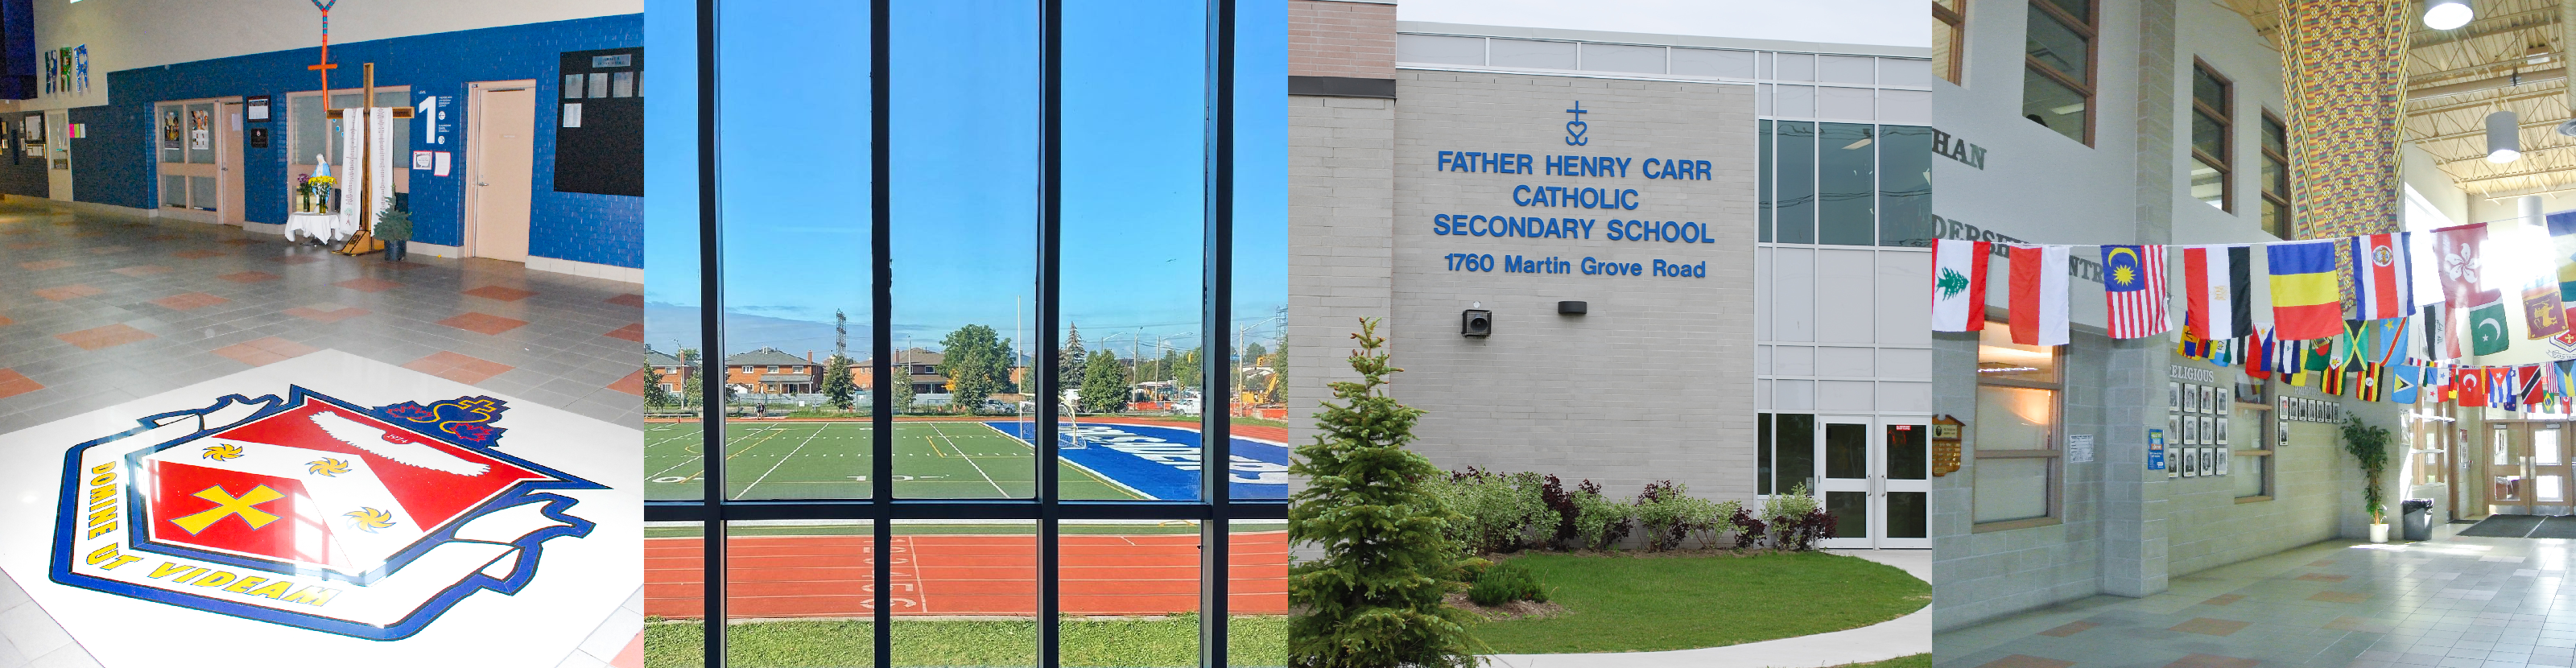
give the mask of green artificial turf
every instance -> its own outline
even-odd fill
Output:
[[[1061,622],[1061,659],[1067,667],[1141,668],[1198,666],[1197,616],[1177,615],[1168,617],[1124,619],[1066,619]],[[873,665],[872,623],[858,621],[779,621],[736,624],[730,627],[728,665],[743,668],[841,668]],[[894,666],[1026,666],[1035,664],[1036,624],[1032,621],[898,620],[893,625]],[[1286,617],[1234,617],[1229,624],[1229,663],[1238,666],[1285,666]],[[703,626],[693,623],[659,623],[646,626],[645,665],[649,668],[702,667]]]
[[[1511,559],[1534,573],[1553,601],[1571,613],[1557,617],[1477,623],[1470,631],[1498,654],[1652,651],[1722,646],[1857,628],[1893,619],[1918,610],[1929,602],[1929,585],[1893,567],[1853,557],[1816,553],[1770,553],[1757,555],[1659,556],[1536,554]]]
[[[767,499],[868,498],[874,492],[864,477],[871,469],[871,423],[864,421],[786,421],[744,423],[728,434],[727,498]],[[894,450],[895,493],[904,498],[1025,498],[1035,496],[1034,450],[1027,443],[977,421],[907,421],[897,423]],[[703,450],[698,425],[690,423],[648,424],[645,449],[646,499],[695,499],[703,497]],[[1126,500],[1143,497],[1081,467],[1068,464],[1058,467],[1059,489],[1065,499]]]

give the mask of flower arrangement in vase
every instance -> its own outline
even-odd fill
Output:
[[[325,175],[308,177],[299,183],[299,194],[305,198],[305,211],[317,213],[326,212],[330,209],[331,196],[337,181],[334,177]]]

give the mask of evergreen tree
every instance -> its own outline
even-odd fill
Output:
[[[854,362],[842,354],[836,354],[826,360],[826,369],[822,382],[822,389],[828,401],[834,406],[843,410],[850,410],[855,402],[857,389],[851,368]]]
[[[1469,649],[1476,643],[1464,630],[1465,613],[1443,601],[1446,594],[1462,586],[1464,551],[1444,533],[1449,525],[1465,519],[1442,505],[1423,485],[1443,472],[1424,457],[1405,448],[1421,411],[1399,404],[1381,390],[1395,371],[1372,319],[1363,319],[1350,363],[1362,380],[1331,384],[1340,404],[1326,403],[1316,425],[1321,432],[1312,444],[1298,447],[1291,474],[1304,477],[1310,484],[1295,494],[1289,513],[1290,542],[1320,550],[1321,557],[1291,566],[1290,606],[1306,612],[1290,619],[1289,664],[1296,668],[1393,668],[1401,666],[1467,668],[1477,664]]]
[[[1079,335],[1078,326],[1069,325],[1066,339],[1059,356],[1057,374],[1059,387],[1078,386],[1086,367],[1086,351]]]
[[[671,405],[673,397],[672,393],[662,386],[663,376],[648,362],[643,365],[644,401],[647,406],[660,407]]]
[[[1118,412],[1125,407],[1129,392],[1125,371],[1113,352],[1104,350],[1088,356],[1081,378],[1078,411],[1084,413],[1109,413]]]

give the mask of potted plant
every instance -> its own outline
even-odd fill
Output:
[[[2357,417],[2348,416],[2340,429],[2345,449],[2354,456],[2365,479],[2364,497],[2365,511],[2371,520],[2370,537],[2372,543],[2383,543],[2387,541],[2389,526],[2385,521],[2384,497],[2380,482],[2388,462],[2388,447],[2391,436],[2387,428],[2366,425]]]

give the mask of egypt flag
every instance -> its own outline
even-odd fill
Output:
[[[2010,274],[2009,317],[2012,339],[2017,344],[2050,346],[2066,344],[2069,339],[2068,290],[2069,246],[2011,245],[2009,249]]]
[[[2340,294],[2336,273],[2335,241],[2269,243],[2267,251],[2276,336],[2285,341],[2330,338],[2344,333]]]
[[[2139,338],[2164,333],[2172,327],[2167,311],[2166,266],[2163,245],[2106,245],[2101,247],[2108,336],[2117,339]]]
[[[1984,329],[1987,269],[1992,246],[1991,242],[1942,239],[1936,239],[1934,245],[1932,308],[1932,330],[1951,332],[1978,331]]]
[[[2412,270],[2409,256],[2411,233],[2400,232],[2389,234],[2363,235],[2349,238],[2352,262],[2348,273],[2355,296],[2355,319],[2372,320],[2406,317],[2416,309],[2411,290]]]
[[[2251,265],[2250,248],[2246,246],[2201,246],[2183,248],[2186,324],[2192,332],[2185,337],[2206,341],[2221,341],[2245,337],[2252,333]]]

